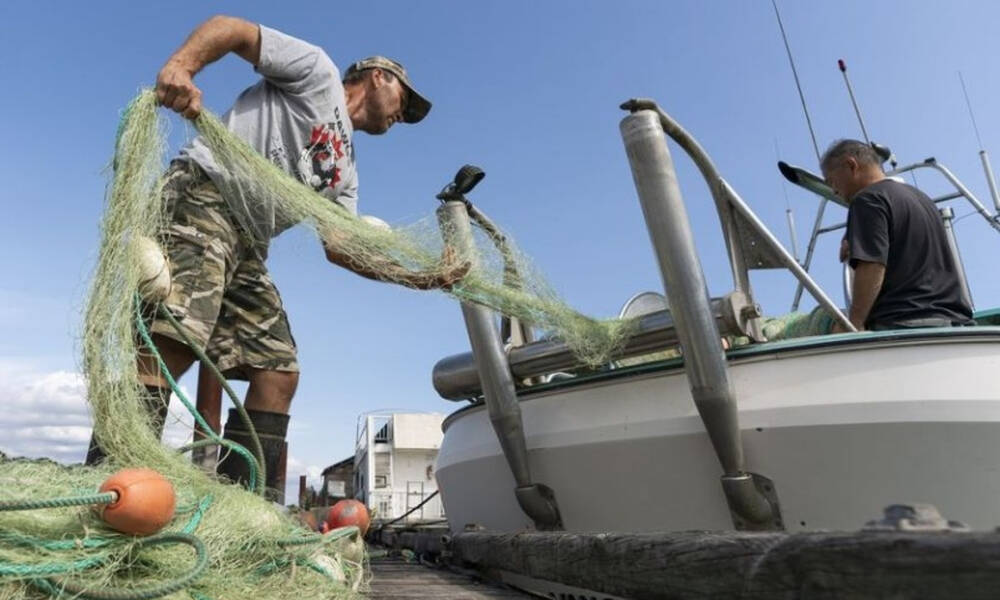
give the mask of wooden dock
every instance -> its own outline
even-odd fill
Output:
[[[443,569],[438,569],[415,562],[409,562],[397,557],[372,558],[370,565],[373,576],[367,598],[385,600],[393,600],[431,598],[449,600],[514,599],[525,599],[533,597],[517,591],[489,584]]]

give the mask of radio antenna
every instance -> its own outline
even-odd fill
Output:
[[[865,141],[870,144],[871,140],[868,134],[860,109],[858,105],[847,73],[847,69],[845,61],[842,59],[838,59],[838,66],[842,74],[854,109],[864,137]]]
[[[775,13],[791,68],[815,153],[818,163],[822,161],[811,119],[804,96],[794,61],[776,2],[776,0],[771,0]],[[815,232],[821,227],[824,211],[828,201],[825,197],[820,199],[820,204],[817,211],[813,229],[813,234],[807,247],[805,259],[801,266],[808,271],[815,248],[816,237]],[[797,311],[803,291],[803,284],[798,282],[791,308],[792,312]]]
[[[989,158],[982,142],[964,80],[961,71],[958,72],[963,92],[972,123],[979,147],[979,153],[986,177],[989,189],[998,215],[1000,215],[1000,199],[991,166]]]

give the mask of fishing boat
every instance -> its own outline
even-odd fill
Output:
[[[463,307],[473,351],[442,359],[433,370],[434,387],[444,399],[469,402],[446,418],[436,474],[451,531],[677,532],[682,531],[855,531],[869,522],[886,527],[990,530],[1000,525],[1000,469],[1000,390],[988,375],[1000,369],[1000,330],[997,310],[977,312],[979,326],[855,332],[844,314],[721,175],[700,144],[653,101],[630,100],[620,129],[666,293],[662,306],[639,311],[638,329],[617,357],[602,368],[587,368],[558,340],[501,338],[494,313],[480,307]],[[665,136],[671,138],[697,165],[715,200],[732,272],[733,291],[722,298],[709,298]],[[750,283],[750,270],[785,268],[848,333],[770,340]],[[890,176],[919,168],[936,170],[955,186],[955,193],[941,200],[965,198],[997,229],[997,219],[948,169],[931,160],[893,170]],[[790,180],[834,201],[836,197],[817,176],[783,163],[781,170]],[[627,359],[677,347],[675,357],[647,362]],[[910,507],[904,518],[880,520],[885,506]],[[750,342],[724,351],[722,338],[739,335]]]

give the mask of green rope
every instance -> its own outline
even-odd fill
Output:
[[[81,571],[103,564],[107,559],[107,552],[97,556],[80,559],[66,563],[51,563],[28,565],[0,562],[0,576],[13,576],[17,577],[34,576],[43,576]],[[0,511],[14,511],[113,503],[118,500],[118,494],[113,492],[82,496],[58,498],[43,500],[26,500],[0,501]],[[0,537],[0,541],[22,546],[33,546],[38,545],[49,550],[76,549],[83,545],[71,540],[49,541],[42,541],[34,537],[21,535],[11,532],[4,532]],[[105,545],[110,542],[89,545],[92,547]]]
[[[202,363],[207,366],[220,383],[232,401],[252,441],[254,453],[258,461],[258,466],[256,491],[263,495],[265,491],[266,469],[263,450],[257,433],[243,405],[225,377],[218,368],[188,335],[182,326],[161,303],[158,307],[158,313],[171,324],[184,341]],[[206,431],[214,432],[204,422],[200,422]],[[161,369],[166,366],[161,364]]]
[[[232,451],[236,452],[245,458],[254,458],[249,455],[249,451],[243,446],[234,441],[223,438],[216,439],[205,439],[196,441],[177,448],[177,452],[182,454],[201,447],[218,446],[222,446]],[[254,478],[254,474],[252,471],[251,478]]]
[[[178,397],[201,427],[218,442],[236,452],[247,461],[250,468],[250,491],[258,491],[262,494],[265,487],[263,463],[250,454],[248,450],[236,443],[219,437],[190,402],[172,375],[153,341],[143,319],[138,295],[137,293],[136,312],[136,325],[141,337],[154,356],[163,375],[167,380],[173,392]],[[263,456],[259,441],[251,426],[248,426],[253,435],[252,439],[256,442],[259,458]],[[187,337],[188,345],[198,352]],[[241,405],[234,395],[233,400],[242,409]],[[163,314],[169,315],[169,311],[161,310]],[[176,327],[180,327],[179,323],[172,321]],[[186,335],[179,329],[179,333]]]
[[[149,600],[162,597],[186,588],[202,574],[208,565],[208,553],[202,541],[193,535],[182,533],[167,533],[145,538],[137,538],[132,547],[136,549],[166,544],[180,543],[189,545],[196,551],[196,561],[190,571],[172,581],[157,585],[129,590],[115,589],[89,589],[83,586],[67,582],[40,579],[32,580],[35,585],[58,599],[66,594],[76,598],[99,600]]]
[[[103,547],[116,542],[117,538],[89,537],[81,539],[48,540],[28,535],[11,532],[2,532],[0,536],[0,543],[8,544],[25,547],[36,547],[51,551],[68,550],[76,550],[82,548],[96,548]]]
[[[0,511],[15,511],[48,508],[53,508],[97,504],[110,504],[118,500],[118,494],[114,492],[108,492],[97,494],[74,497],[68,497],[38,500],[6,500],[0,501]]]
[[[78,572],[103,565],[109,558],[108,551],[98,555],[65,563],[51,563],[32,565],[23,565],[0,562],[0,576],[27,577],[48,576]],[[32,536],[3,531],[0,535],[0,543],[41,548],[47,550],[77,550],[81,548],[98,548],[121,542],[123,538],[87,538],[80,540],[46,540]],[[171,542],[189,543],[198,551],[200,541],[190,535],[197,527],[213,500],[212,496],[208,495],[189,511],[195,513],[179,534],[169,533],[142,541],[137,546],[153,545]],[[70,506],[84,504],[113,502],[118,496],[113,493],[34,502],[21,502],[21,508],[7,508],[7,510],[18,510],[56,506]],[[134,591],[143,595],[135,596],[109,596],[101,592],[99,596],[89,591],[80,597],[106,598],[110,600],[140,600],[144,598],[154,598],[171,593],[179,589],[177,580],[162,588],[158,587]],[[74,590],[68,584],[55,589],[47,580],[34,580],[34,585],[58,597],[64,591],[80,593],[80,589]],[[192,580],[198,573],[189,574],[185,576]],[[204,569],[196,564],[195,569]],[[197,542],[192,544],[188,537]]]
[[[213,497],[211,495],[207,495],[200,501],[196,511],[187,524],[182,528],[181,533],[190,534],[197,528],[201,521],[201,520],[213,501]]]
[[[73,573],[103,565],[109,558],[109,553],[102,553],[96,556],[80,559],[69,562],[58,562],[30,565],[7,563],[0,563],[0,576],[26,577],[31,576],[44,576]]]

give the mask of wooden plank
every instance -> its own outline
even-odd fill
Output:
[[[397,558],[381,558],[370,561],[373,578],[370,584],[370,590],[365,597],[383,600],[438,598],[446,600],[486,600],[499,598],[512,599],[523,599],[531,597],[514,591],[479,582],[471,578],[447,571],[433,568],[417,563],[409,563]]]
[[[637,600],[658,598],[1000,598],[1000,533],[924,533],[902,532],[802,533],[705,532],[622,534],[574,534],[533,532],[508,534],[471,532],[454,535],[449,546],[456,564],[481,570],[500,570]]]

